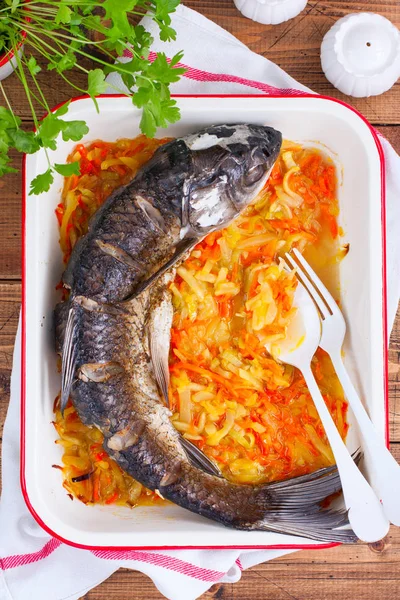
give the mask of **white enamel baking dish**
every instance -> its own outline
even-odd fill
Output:
[[[61,484],[61,473],[51,465],[61,463],[61,448],[54,443],[56,436],[53,424],[53,401],[60,388],[60,376],[56,368],[52,324],[53,309],[59,298],[55,290],[63,269],[54,210],[60,199],[61,177],[57,177],[49,192],[36,197],[28,196],[29,184],[33,177],[47,168],[43,150],[26,158],[24,185],[23,337],[22,366],[21,484],[27,505],[38,522],[51,534],[72,545],[93,548],[115,548],[248,547],[320,548],[325,546],[303,538],[266,532],[248,532],[231,530],[175,506],[136,508],[132,510],[119,507],[90,507],[69,498]],[[345,349],[346,364],[376,426],[383,436],[387,435],[386,327],[383,157],[378,138],[365,120],[351,108],[335,100],[316,96],[288,97],[246,96],[200,97],[178,97],[182,120],[165,132],[171,136],[179,136],[211,124],[227,122],[251,122],[270,125],[282,131],[283,137],[302,142],[317,142],[328,148],[337,165],[341,183],[339,187],[340,222],[345,233],[344,242],[350,242],[350,252],[340,265],[340,282],[343,309],[350,327]],[[138,135],[140,114],[126,98],[113,96],[99,98],[100,114],[96,113],[92,101],[86,97],[71,102],[68,115],[71,119],[85,119],[91,129],[83,143],[99,138],[109,141]],[[54,162],[63,163],[75,143],[60,141],[57,150],[50,155]],[[356,428],[351,425],[347,443],[352,452],[358,447]]]

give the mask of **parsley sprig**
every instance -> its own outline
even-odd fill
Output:
[[[98,111],[96,97],[109,89],[131,96],[133,105],[142,110],[141,131],[152,138],[158,127],[164,127],[180,119],[179,109],[170,95],[169,84],[178,81],[185,70],[179,64],[183,53],[179,53],[168,61],[164,53],[159,53],[153,62],[148,59],[153,38],[142,25],[135,24],[146,12],[158,26],[160,39],[165,42],[176,39],[176,33],[171,26],[171,16],[181,0],[30,0],[28,5],[22,0],[0,0],[0,56],[12,50],[16,61],[14,72],[21,84],[28,101],[36,131],[24,131],[20,118],[13,109],[1,81],[0,90],[4,99],[4,106],[0,106],[0,176],[15,171],[10,164],[10,148],[29,154],[43,148],[47,157],[48,169],[32,181],[30,195],[49,190],[56,172],[64,176],[79,174],[79,163],[63,164],[51,164],[47,150],[56,150],[59,135],[65,141],[79,141],[89,130],[84,120],[65,120],[69,105],[69,101],[52,113],[37,77],[42,69],[54,71],[78,93],[90,95]],[[77,69],[86,75],[87,84],[84,89],[72,81],[70,73]],[[118,73],[129,92],[105,81],[107,75],[113,72]],[[19,54],[22,32],[26,32],[23,52]],[[121,61],[114,60],[118,56],[122,56],[127,49],[131,56]],[[88,68],[88,58],[95,63],[95,68]],[[41,121],[40,111],[48,113]]]

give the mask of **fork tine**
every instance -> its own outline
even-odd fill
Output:
[[[324,319],[330,316],[330,312],[323,301],[313,285],[308,278],[306,274],[301,267],[294,261],[293,257],[286,253],[285,258],[287,262],[291,267],[291,268],[296,270],[296,275],[299,280],[307,290],[317,307],[322,319]]]
[[[293,253],[296,258],[317,290],[332,314],[340,312],[336,302],[331,294],[324,284],[300,253],[297,249],[293,249]]]
[[[294,269],[286,262],[284,258],[280,257],[279,260],[280,260],[280,264],[284,266],[282,267],[289,273]]]

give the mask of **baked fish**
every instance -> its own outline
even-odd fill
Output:
[[[271,128],[252,125],[223,125],[209,128],[160,147],[153,157],[130,184],[114,192],[92,219],[88,233],[75,246],[64,276],[64,284],[70,288],[70,298],[56,307],[56,333],[58,350],[62,353],[62,410],[70,397],[83,423],[99,428],[105,436],[104,449],[127,472],[146,487],[159,491],[162,496],[189,510],[232,527],[248,530],[267,530],[307,537],[324,542],[353,542],[357,539],[351,529],[342,529],[349,524],[345,512],[321,509],[320,502],[341,488],[339,476],[334,466],[302,477],[262,486],[238,485],[209,473],[189,458],[181,437],[170,421],[171,414],[163,399],[168,383],[169,338],[173,310],[167,284],[173,277],[173,266],[203,237],[211,231],[224,227],[253,200],[264,185],[278,155],[281,143],[281,134]]]

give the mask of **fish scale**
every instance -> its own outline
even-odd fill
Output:
[[[324,469],[312,474],[283,482],[260,486],[235,484],[207,472],[207,462],[201,460],[198,448],[189,458],[187,443],[171,423],[171,414],[160,392],[168,389],[169,332],[172,321],[172,304],[167,285],[174,275],[174,269],[192,247],[208,233],[224,227],[252,202],[265,184],[279,152],[282,138],[280,133],[269,127],[249,124],[214,126],[160,147],[131,183],[113,193],[91,219],[88,231],[75,246],[63,277],[64,285],[70,289],[70,298],[56,307],[56,346],[62,355],[63,384],[60,409],[71,399],[83,423],[98,427],[104,435],[104,449],[124,470],[149,489],[158,490],[163,496],[184,508],[230,527],[251,530],[268,530],[302,536],[325,542],[353,542],[356,538],[350,529],[337,529],[348,524],[347,516],[339,511],[322,510],[319,503],[329,495],[340,490],[340,478],[335,468]]]

